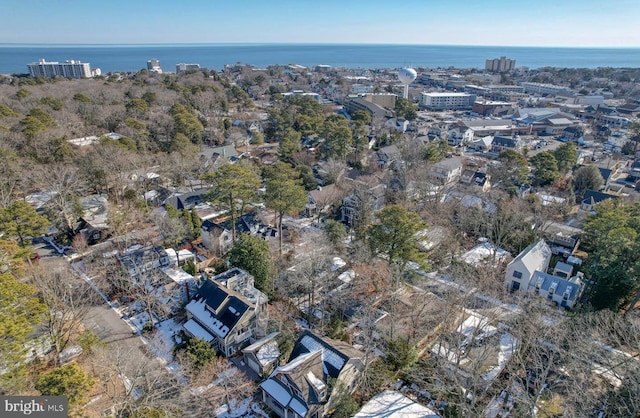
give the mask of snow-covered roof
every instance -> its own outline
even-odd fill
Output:
[[[338,279],[339,280],[345,283],[350,283],[355,277],[355,273],[353,270],[349,270],[344,272],[337,277]]]
[[[353,418],[438,418],[439,416],[429,408],[415,402],[396,391],[387,390],[370,399]]]
[[[319,392],[323,390],[326,386],[323,381],[316,376],[315,375],[312,371],[309,371],[306,375],[307,380],[316,388]]]
[[[183,270],[179,268],[173,267],[165,267],[160,269],[164,273],[176,283],[181,284],[188,282],[195,283],[195,280],[193,276]]]
[[[193,299],[186,305],[186,310],[190,313],[202,323],[210,326],[211,330],[215,332],[218,337],[224,338],[229,333],[229,328],[226,326],[206,309],[206,304],[203,299],[199,300]]]
[[[279,350],[277,341],[273,340],[261,347],[259,351],[257,352],[256,357],[263,367],[268,365],[273,362],[277,360],[281,354]]]
[[[183,326],[189,333],[195,337],[200,338],[210,343],[214,338],[211,334],[192,319],[188,320]]]
[[[331,271],[336,271],[346,265],[346,263],[342,258],[338,257],[334,257],[332,261]]]
[[[322,350],[322,355],[323,363],[327,363],[334,367],[337,370],[341,370],[344,365],[345,360],[335,352],[329,349],[326,349],[323,344],[319,341],[315,339],[310,336],[306,335],[301,339],[301,343],[308,351],[312,352]]]
[[[463,261],[474,266],[477,266],[487,260],[493,260],[494,253],[495,251],[495,261],[501,261],[511,256],[509,252],[501,248],[497,248],[492,244],[488,242],[484,242],[474,247],[462,256]]]
[[[307,413],[307,409],[301,401],[292,396],[276,379],[266,379],[260,386],[261,388],[281,405],[282,405],[286,408],[289,407],[299,415],[304,417]]]

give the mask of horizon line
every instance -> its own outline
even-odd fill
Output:
[[[640,45],[636,46],[586,46],[556,45],[552,46],[546,45],[509,45],[487,44],[433,44],[411,43],[396,43],[392,42],[386,43],[346,42],[222,42],[218,43],[202,42],[151,43],[67,43],[63,42],[41,43],[22,43],[0,42],[0,47],[10,46],[21,47],[37,46],[42,47],[70,46],[83,47],[99,46],[106,47],[118,47],[155,46],[159,47],[168,46],[274,46],[278,45],[323,46],[404,46],[469,47],[489,47],[512,48],[539,48],[562,49],[640,49]]]

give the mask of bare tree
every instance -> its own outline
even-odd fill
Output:
[[[76,338],[82,334],[83,322],[90,308],[97,300],[95,291],[85,282],[76,276],[65,262],[55,266],[48,264],[46,270],[42,267],[33,267],[31,271],[31,281],[40,290],[42,299],[47,308],[47,313],[44,326],[54,348],[56,354],[60,354]]]
[[[102,389],[102,394],[108,398],[115,416],[129,416],[137,412],[160,411],[163,416],[196,416],[204,411],[196,411],[201,405],[188,390],[188,388],[179,382],[179,377],[173,375],[162,366],[154,354],[154,345],[161,344],[158,340],[151,340],[147,345],[137,346],[133,345],[113,344],[98,350],[91,358],[91,367],[93,374],[98,380],[98,384]]]

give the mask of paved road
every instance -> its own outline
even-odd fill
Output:
[[[86,315],[84,322],[85,326],[95,333],[101,340],[107,343],[112,343],[123,344],[129,347],[142,345],[143,343],[139,336],[132,333],[132,329],[120,318],[118,314],[105,303],[99,305],[93,306]]]

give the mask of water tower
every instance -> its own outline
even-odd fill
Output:
[[[411,83],[417,78],[417,72],[412,68],[402,68],[398,73],[398,77],[404,88],[403,94],[403,98],[408,99],[408,88]]]

